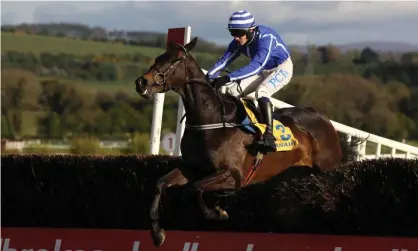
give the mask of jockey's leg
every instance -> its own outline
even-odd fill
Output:
[[[276,149],[276,144],[275,142],[276,140],[273,134],[273,116],[272,118],[273,107],[268,97],[262,97],[257,100],[262,114],[263,119],[262,123],[266,124],[266,129],[263,135],[263,139],[255,143],[257,145],[267,152],[274,152]]]
[[[273,119],[272,115],[273,111],[273,107],[271,102],[270,97],[279,90],[288,84],[291,79],[293,75],[293,65],[291,59],[289,59],[281,65],[277,67],[274,71],[267,76],[256,91],[256,98],[260,107],[261,112],[263,116],[263,122],[267,125],[266,130],[263,136],[263,140],[256,142],[257,145],[262,146],[263,150],[268,152],[272,152],[276,151],[276,146],[275,142],[276,140],[273,134]]]
[[[235,82],[232,84],[227,86],[227,93],[228,93],[233,96],[237,97],[239,96],[244,97],[249,94],[256,91],[259,85],[261,84],[264,79],[265,78],[261,75],[254,75],[254,76],[241,80],[241,82],[239,85]]]

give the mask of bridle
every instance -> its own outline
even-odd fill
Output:
[[[167,69],[162,72],[153,65],[150,67],[149,71],[157,72],[155,73],[157,74],[153,74],[154,83],[150,86],[163,86],[163,91],[165,92],[171,89],[173,89],[170,84],[169,86],[167,83],[167,76],[170,71],[176,66],[176,67],[172,72],[172,76],[176,72],[176,68],[178,67],[180,63],[184,62],[185,64],[185,72],[186,80],[188,80],[187,67],[187,58],[189,54],[185,47],[180,44],[176,43],[182,50],[184,53],[184,55],[180,57],[174,59],[168,60],[171,64]]]

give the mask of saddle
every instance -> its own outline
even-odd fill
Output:
[[[240,98],[236,105],[241,106],[245,113],[245,118],[241,122],[242,127],[241,128],[244,132],[252,134],[256,136],[253,142],[260,140],[266,129],[266,124],[259,122],[262,121],[262,115],[260,110],[256,106],[254,102],[250,99]],[[298,140],[294,136],[292,132],[289,127],[287,127],[281,122],[277,118],[273,118],[273,134],[276,139],[276,151],[290,151],[298,147]]]

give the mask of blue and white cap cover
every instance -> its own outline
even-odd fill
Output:
[[[245,10],[242,10],[234,12],[231,16],[230,16],[228,24],[228,29],[247,29],[255,26],[255,20],[252,14],[249,12]]]

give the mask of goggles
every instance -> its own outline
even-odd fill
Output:
[[[233,29],[229,29],[229,31],[231,35],[231,36],[236,37],[241,37],[247,34],[247,30]]]

